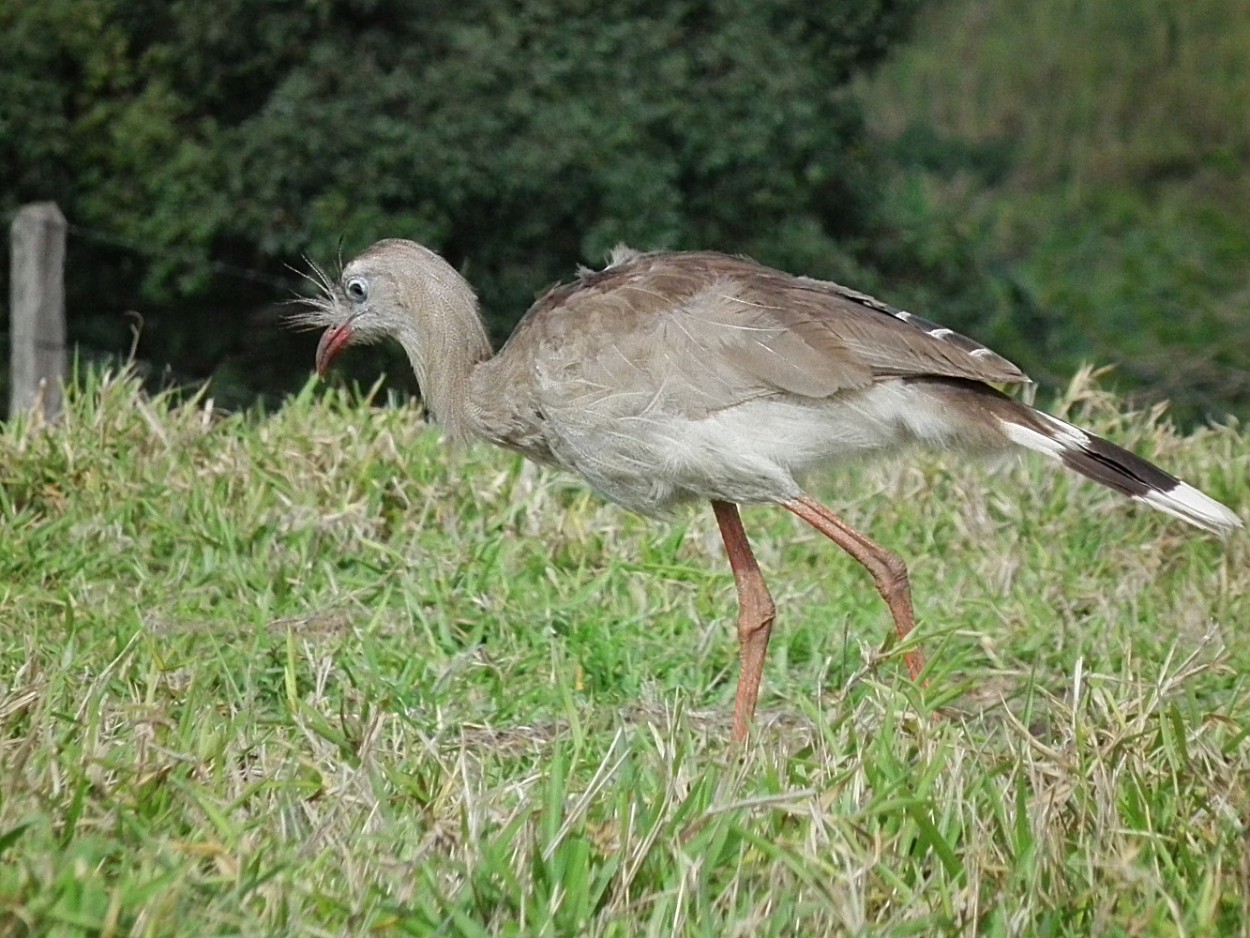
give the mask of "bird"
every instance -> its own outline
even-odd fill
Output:
[[[574,280],[552,287],[537,299],[496,354],[492,349],[475,290],[440,254],[410,239],[378,240],[347,263],[335,281],[313,264],[318,291],[293,318],[302,326],[322,329],[314,366],[323,378],[344,348],[395,339],[408,355],[427,413],[452,445],[482,440],[576,474],[609,501],[645,516],[668,517],[690,502],[710,502],[734,578],[738,602],[739,673],[731,733],[733,742],[748,740],[777,609],[743,528],[739,505],[782,506],[827,537],[867,569],[902,640],[916,625],[906,563],[806,493],[804,479],[853,458],[883,454],[915,445],[980,452],[1017,448],[1035,451],[1082,476],[1223,538],[1242,526],[1239,516],[1216,500],[1116,444],[1013,398],[999,388],[1030,384],[1023,370],[974,339],[837,283],[786,273],[747,258],[714,252],[642,252],[618,246],[600,271],[580,267]],[[903,646],[911,679],[919,680],[926,663],[918,647]]]

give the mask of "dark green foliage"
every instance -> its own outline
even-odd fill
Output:
[[[1047,386],[1061,386],[1082,362],[1116,365],[1115,384],[1173,400],[1181,420],[1250,411],[1244,283],[1250,266],[1246,22],[1243,0],[1034,4],[1025,0],[900,0],[645,2],[432,3],[427,0],[227,0],[213,5],[149,0],[10,0],[0,5],[0,213],[34,199],[57,199],[73,225],[68,271],[72,337],[86,353],[128,351],[141,312],[140,359],[169,369],[174,383],[213,375],[216,401],[241,404],[255,391],[285,392],[307,376],[312,339],[285,334],[274,303],[299,288],[304,255],[330,267],[380,236],[413,236],[441,249],[477,285],[497,341],[545,285],[568,277],[576,263],[597,264],[613,244],[740,251],[789,270],[841,280],[990,343]],[[380,366],[407,381],[407,366],[384,349],[357,352],[344,363],[370,380]],[[890,62],[848,93],[848,82],[890,51]],[[920,6],[927,9],[912,41],[899,42]]]
[[[1245,0],[1058,2],[1041,4],[1025,0],[953,0],[930,8],[915,34],[863,88],[874,136],[886,141],[895,163],[877,257],[901,301],[922,303],[929,314],[993,344],[1046,384],[1060,383],[1083,362],[1115,366],[1114,383],[1170,402],[1181,420],[1250,412],[1250,316],[1246,316],[1250,257],[1250,23]]]
[[[221,274],[220,265],[275,273],[306,255],[327,263],[384,236],[408,236],[431,243],[464,268],[481,292],[496,334],[504,333],[540,288],[623,241],[644,247],[714,247],[830,275],[840,267],[838,241],[865,232],[879,185],[856,106],[841,90],[852,73],[882,56],[921,0],[624,3],[343,0],[280,3],[242,0],[213,4],[135,0],[15,0],[0,17],[0,58],[18,65],[0,78],[0,100],[6,101],[0,163],[16,168],[2,205],[54,197],[77,225],[113,234],[138,249],[123,251],[93,245],[71,264],[117,269],[78,283],[77,309],[173,302],[236,309],[274,294]]]

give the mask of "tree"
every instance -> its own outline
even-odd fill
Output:
[[[102,253],[117,277],[78,267],[103,306],[168,303],[225,309],[264,295],[214,277],[215,265],[279,272],[305,255],[325,261],[385,236],[415,237],[443,251],[477,283],[496,333],[503,332],[542,285],[567,275],[576,261],[597,262],[613,244],[738,251],[812,274],[834,275],[853,264],[844,244],[867,227],[880,179],[856,106],[841,90],[852,73],[879,59],[907,25],[920,0],[601,2],[554,0],[517,4],[470,0],[454,5],[417,0],[232,0],[212,5],[144,0],[10,0],[0,18],[0,56],[18,67],[0,77],[0,160],[15,169],[5,208],[36,198],[56,198],[74,223],[114,234],[132,249]]]

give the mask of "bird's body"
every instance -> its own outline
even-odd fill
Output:
[[[860,453],[889,448],[916,438],[941,439],[962,428],[932,407],[961,388],[940,383],[975,373],[984,380],[1021,381],[1024,374],[1000,357],[951,343],[831,285],[788,277],[748,261],[714,254],[618,254],[608,268],[550,292],[533,307],[499,354],[474,370],[470,400],[479,404],[475,434],[578,473],[607,498],[643,514],[663,514],[684,501],[717,499],[738,504],[786,501],[802,494],[798,479],[811,470]],[[894,350],[893,369],[875,368],[864,352],[890,344]],[[836,333],[826,319],[831,308],[848,317]],[[931,386],[916,380],[936,376]]]
[[[473,291],[436,253],[407,240],[381,241],[354,259],[303,319],[328,327],[318,351],[319,372],[349,343],[393,336],[407,349],[429,410],[452,439],[480,438],[575,472],[611,501],[643,514],[662,515],[693,499],[713,502],[739,587],[743,667],[734,735],[745,736],[774,611],[740,526],[736,504],[780,503],[827,534],[869,567],[903,634],[912,626],[903,564],[804,495],[801,481],[810,471],[914,443],[985,451],[1017,445],[1041,452],[1112,488],[1213,532],[1227,534],[1242,522],[1225,507],[1129,452],[1006,396],[992,386],[1028,382],[1021,369],[974,341],[836,284],[786,274],[747,260],[713,253],[616,253],[607,268],[551,290],[536,302],[499,353],[492,356]]]

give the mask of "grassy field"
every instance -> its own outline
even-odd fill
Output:
[[[143,398],[131,381],[91,378],[50,430],[14,421],[0,430],[0,623],[0,935],[936,935],[1233,935],[1250,929],[1250,665],[1247,536],[1224,544],[1033,461],[980,465],[925,457],[829,475],[815,491],[910,560],[929,672],[924,690],[909,683],[883,607],[860,569],[782,510],[750,509],[745,516],[780,608],[756,736],[743,752],[726,744],[735,675],[733,587],[709,510],[671,526],[646,522],[599,502],[571,480],[486,449],[448,457],[412,407],[366,408],[337,391],[308,390],[272,416],[215,414],[210,402]],[[1244,513],[1250,501],[1250,444],[1235,428],[1178,436],[1154,415],[1116,416],[1116,404],[1080,382],[1056,406],[1153,457]]]

